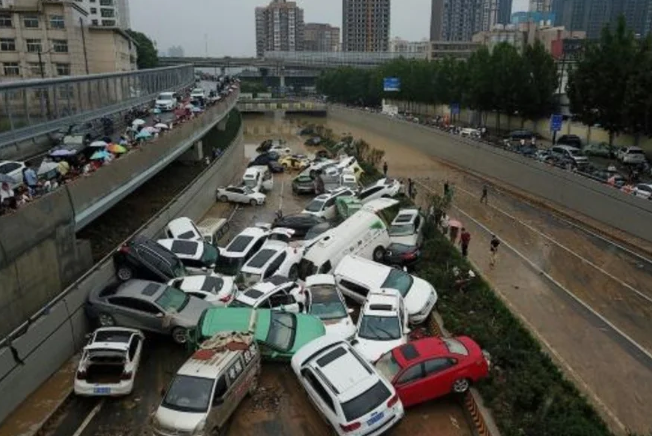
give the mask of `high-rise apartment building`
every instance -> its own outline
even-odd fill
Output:
[[[530,0],[529,5],[529,12],[551,12],[552,0]]]
[[[306,23],[304,29],[304,50],[308,51],[325,52],[331,52],[340,51],[340,28],[332,26],[328,24],[312,23]]]
[[[512,0],[432,0],[431,23],[431,41],[471,41],[473,34],[482,31],[487,31],[497,24],[509,24],[511,17]]]
[[[295,2],[283,0],[273,0],[267,7],[258,7],[255,9],[256,25],[256,53],[257,57],[263,57],[265,51],[298,51],[303,50],[304,38],[304,13],[303,9],[299,8]]]
[[[567,30],[578,31],[586,31],[587,38],[592,39],[599,38],[602,28],[608,24],[614,25],[620,15],[624,15],[628,27],[632,29],[638,35],[646,35],[651,31],[652,9],[652,0],[552,0],[551,9],[555,16],[555,24],[564,26]]]
[[[342,47],[342,51],[377,52],[383,52],[388,51],[389,47],[390,17],[390,0],[342,0],[343,4]]]
[[[130,25],[129,0],[76,0],[77,4],[87,10],[88,14],[86,19],[89,25],[107,27],[116,27],[122,29],[129,29]]]

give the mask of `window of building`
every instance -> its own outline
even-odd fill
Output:
[[[92,20],[92,25],[95,26],[99,26],[99,20],[95,19]]]
[[[15,39],[13,38],[0,38],[0,51],[5,51],[3,52],[10,51],[14,51],[16,50]]]
[[[68,41],[66,40],[62,40],[54,39],[56,40],[52,40],[52,43],[53,51],[57,53],[68,53]]]
[[[57,75],[60,76],[66,76],[70,75],[70,64],[64,63],[57,63],[55,64]]]
[[[111,18],[115,17],[115,13],[114,9],[105,8],[101,8],[101,16],[104,18]]]
[[[8,28],[9,27],[13,27],[12,18],[11,14],[5,13],[1,14],[0,15],[0,27]]]
[[[27,52],[35,53],[42,52],[42,44],[40,39],[26,39],[26,44]]]
[[[27,66],[28,71],[30,76],[35,77],[40,77],[42,76],[41,71],[41,64],[37,63],[28,63]]]
[[[103,6],[113,6],[114,4],[113,0],[100,0],[100,5]]]
[[[112,27],[116,26],[116,21],[114,20],[102,20],[102,26],[108,27]]]
[[[49,16],[50,24],[50,28],[57,29],[64,29],[65,27],[64,15],[51,15]]]
[[[20,74],[19,64],[16,62],[4,62],[3,65],[4,75],[7,76],[19,76]]]
[[[93,7],[91,8],[90,9],[90,13],[93,14],[97,14],[97,8]]]
[[[25,15],[23,18],[23,24],[25,28],[38,28],[39,26],[39,20],[37,15],[29,14],[31,15]]]

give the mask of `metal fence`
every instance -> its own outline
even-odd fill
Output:
[[[74,123],[81,123],[106,116],[151,101],[160,92],[168,90],[177,90],[194,83],[194,68],[191,64],[140,71],[91,75],[41,80],[29,80],[6,83],[0,83],[0,148],[50,133]]]
[[[275,62],[290,67],[310,67],[333,68],[344,66],[352,66],[362,68],[374,67],[390,61],[403,58],[408,59],[427,59],[427,53],[374,52],[309,52],[265,51],[264,56],[264,61]]]

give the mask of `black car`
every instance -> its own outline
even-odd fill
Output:
[[[300,213],[281,217],[274,220],[273,225],[274,228],[279,227],[289,228],[295,231],[294,238],[303,239],[309,230],[316,225],[324,222],[325,220],[319,217],[309,214],[302,214]]]
[[[269,161],[268,166],[269,170],[273,173],[282,173],[286,170],[285,169],[278,161],[272,160],[273,161]]]
[[[542,137],[541,135],[535,132],[533,132],[529,130],[513,130],[507,135],[507,139],[514,141],[515,140],[519,140],[523,139],[526,140],[530,140],[533,136],[537,139],[541,139]]]
[[[122,281],[127,281],[131,279],[136,278],[155,281],[164,283],[176,277],[181,277],[186,275],[186,271],[182,262],[174,253],[149,238],[142,236],[135,236],[116,251],[113,257],[117,277]]]
[[[566,145],[575,147],[581,149],[582,147],[582,142],[579,136],[575,135],[562,135],[556,140],[556,144],[559,145]]]
[[[404,267],[412,269],[417,262],[421,259],[421,253],[418,247],[414,246],[397,243],[393,243],[388,246],[383,255],[382,263],[386,264],[386,265],[402,269]]]
[[[266,152],[259,155],[252,160],[248,165],[248,167],[255,166],[267,166],[273,161],[278,161],[279,157],[278,153],[274,152]]]

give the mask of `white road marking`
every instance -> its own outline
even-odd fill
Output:
[[[623,286],[640,297],[652,303],[652,297],[640,291],[616,277],[599,266],[590,261],[559,242],[523,221],[503,210],[493,205],[486,205],[520,224],[551,242],[589,265]],[[600,239],[623,250],[631,254],[636,254],[604,238]],[[463,192],[472,197],[474,197],[472,193],[462,188],[457,187],[456,190]],[[652,263],[651,261],[637,254],[638,258],[650,263]],[[582,228],[576,225],[574,226],[581,229]]]
[[[99,402],[91,411],[88,416],[87,416],[73,435],[74,436],[80,436],[95,416],[101,409],[104,403],[104,399],[103,399],[99,401]]]
[[[279,210],[283,211],[283,201],[284,183],[284,179],[281,183],[280,197],[279,202]]]

